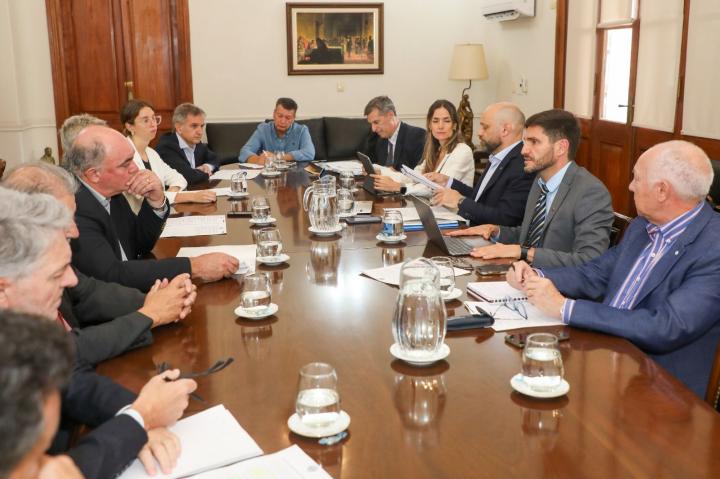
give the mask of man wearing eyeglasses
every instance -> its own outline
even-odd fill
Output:
[[[155,149],[164,161],[172,168],[181,173],[191,185],[208,181],[210,175],[219,168],[219,160],[217,156],[202,140],[205,124],[205,112],[200,108],[190,103],[184,103],[177,106],[173,114],[173,120],[175,131],[165,133],[161,136]]]

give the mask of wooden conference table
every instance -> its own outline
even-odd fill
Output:
[[[181,323],[154,331],[155,344],[103,364],[99,369],[135,391],[154,373],[154,365],[165,361],[185,371],[202,371],[218,360],[232,355],[236,362],[219,373],[200,379],[198,391],[207,404],[191,401],[187,415],[222,402],[267,454],[296,443],[336,478],[497,478],[720,477],[720,416],[630,343],[620,338],[569,328],[571,340],[561,343],[566,377],[572,388],[565,398],[546,400],[527,398],[513,391],[508,381],[521,369],[520,351],[504,343],[504,334],[482,329],[447,335],[450,357],[428,368],[415,368],[393,358],[388,351],[393,341],[390,327],[397,289],[360,275],[361,271],[417,257],[439,255],[439,251],[427,246],[424,232],[409,233],[407,241],[397,246],[384,246],[375,240],[380,224],[349,226],[338,236],[329,239],[310,237],[308,218],[302,207],[302,194],[310,179],[299,166],[275,179],[258,178],[250,182],[251,195],[267,195],[290,261],[282,266],[256,268],[269,273],[273,281],[272,301],[280,306],[277,315],[262,321],[241,320],[232,312],[239,303],[242,279],[231,279],[199,286],[199,295],[190,317]],[[351,417],[348,439],[329,448],[291,433],[285,423],[294,410],[299,367],[314,360],[330,363],[338,371],[341,406]],[[248,218],[228,217],[228,235],[160,240],[156,250],[157,257],[174,256],[180,246],[254,243]],[[184,214],[222,214],[229,210],[229,198],[221,197],[215,205],[180,205],[175,209]],[[402,198],[375,199],[376,215],[383,207],[401,205]],[[448,304],[448,315],[464,313],[460,300]],[[478,278],[474,275],[458,277],[459,287]],[[359,199],[373,199],[360,190]]]

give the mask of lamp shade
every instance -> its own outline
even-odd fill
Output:
[[[488,75],[483,46],[482,44],[457,44],[454,48],[450,70],[449,79],[454,80],[464,80],[487,79]]]

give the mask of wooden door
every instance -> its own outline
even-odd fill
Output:
[[[57,124],[58,128],[67,117],[80,113],[89,113],[105,120],[114,128],[122,130],[119,115],[122,107],[131,96],[149,101],[163,118],[159,131],[171,130],[171,116],[175,105],[192,99],[187,0],[46,0]]]

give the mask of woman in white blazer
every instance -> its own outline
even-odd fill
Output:
[[[190,192],[184,191],[187,186],[187,181],[182,175],[164,162],[156,151],[148,145],[155,138],[161,117],[156,115],[151,105],[146,101],[135,99],[125,104],[121,112],[121,118],[128,140],[135,150],[134,161],[139,169],[150,169],[159,177],[166,189],[166,197],[171,204],[187,202],[208,203],[216,201],[216,193],[208,190],[202,190]],[[128,193],[124,193],[132,209],[137,213],[142,202],[142,198]]]
[[[426,136],[426,141],[421,162],[415,167],[415,171],[421,174],[436,172],[443,174],[469,185],[473,184],[475,166],[471,148],[461,141],[459,130],[459,120],[455,106],[447,100],[437,100],[430,106],[427,116],[427,129],[431,134]],[[373,175],[375,188],[380,190],[397,192],[425,197],[432,197],[432,191],[429,187],[416,182],[405,175],[391,168],[383,166],[376,166],[377,175]]]

